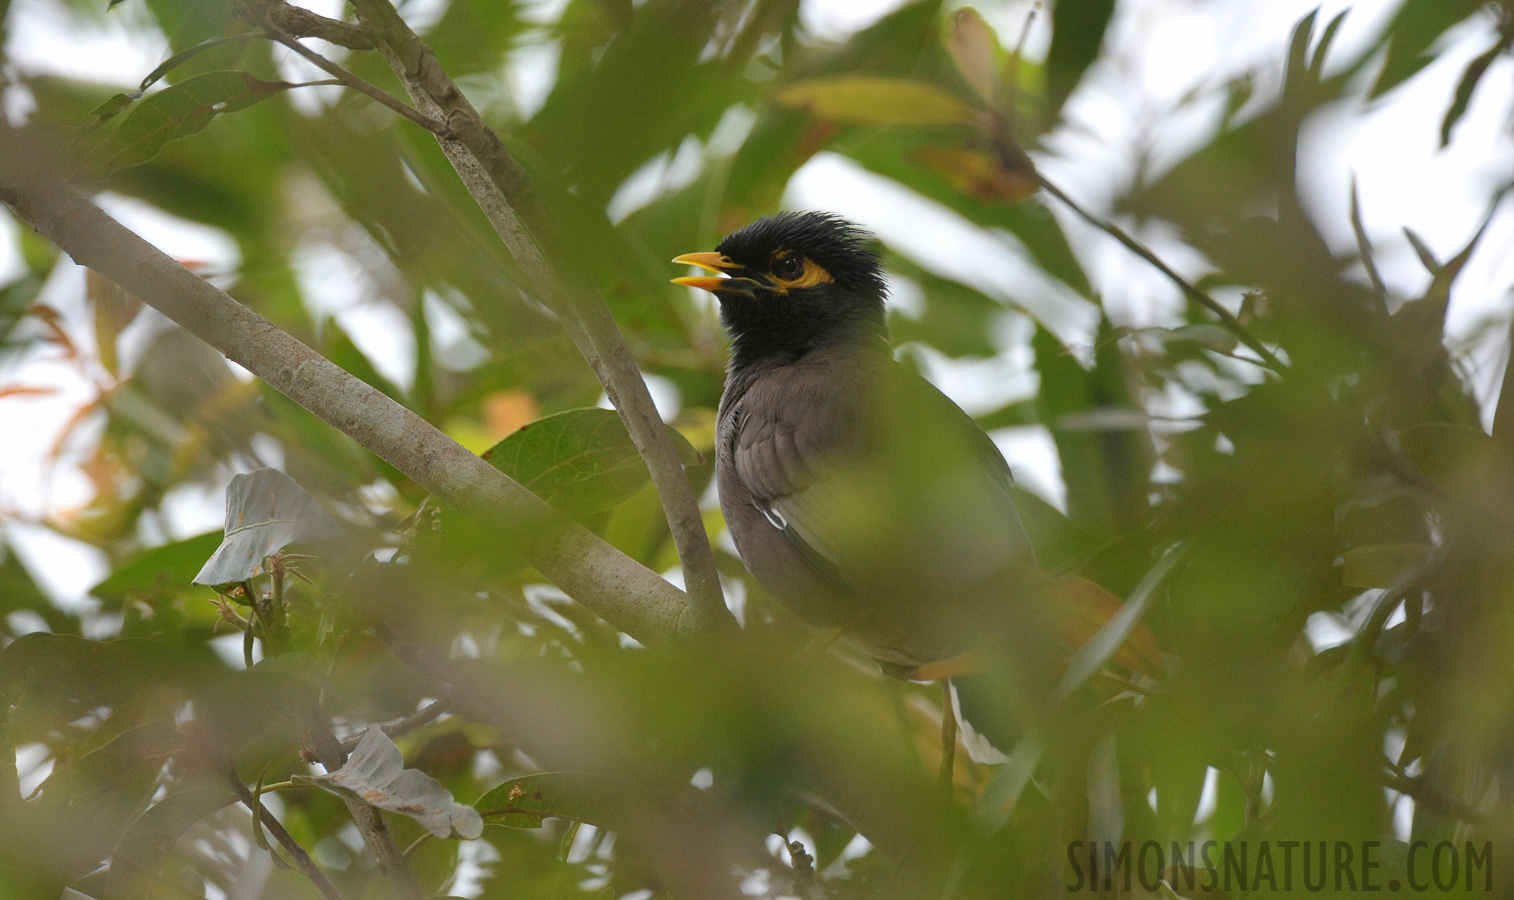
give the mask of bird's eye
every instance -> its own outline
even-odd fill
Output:
[[[803,258],[797,255],[790,255],[777,260],[773,267],[773,274],[782,279],[789,280],[796,279],[804,272],[804,263]]]

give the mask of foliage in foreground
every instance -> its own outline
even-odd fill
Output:
[[[1413,797],[1411,840],[1491,848],[1502,880],[1514,842],[1514,595],[1514,411],[1483,431],[1463,360],[1443,344],[1446,301],[1473,244],[1442,261],[1424,249],[1432,284],[1421,297],[1391,297],[1377,281],[1364,235],[1359,258],[1331,254],[1294,191],[1299,127],[1320,106],[1411,79],[1443,32],[1471,17],[1489,50],[1424,127],[1450,136],[1483,71],[1514,33],[1478,3],[1412,0],[1360,58],[1330,56],[1336,22],[1301,21],[1277,91],[1252,102],[1250,81],[1229,86],[1223,118],[1206,146],[1121,199],[1123,211],[1172,223],[1213,265],[1165,328],[1138,330],[1102,314],[1090,334],[1073,325],[1100,300],[1021,155],[1061,127],[1060,107],[1098,56],[1113,3],[1057,3],[1046,63],[1019,59],[974,14],[912,3],[836,47],[805,36],[794,3],[575,2],[545,27],[518,4],[452,0],[422,35],[521,160],[579,250],[571,261],[607,298],[643,369],[677,389],[689,476],[703,490],[724,358],[713,312],[668,283],[668,259],[778,206],[792,172],[819,152],[835,153],[941,204],[1023,254],[1064,290],[1057,301],[991,295],[890,252],[891,273],[924,289],[923,309],[894,315],[906,358],[1011,356],[1034,369],[1036,391],[979,414],[985,429],[1046,428],[1067,480],[1066,513],[1021,492],[1043,566],[1143,598],[1168,671],[1154,683],[1114,665],[1067,697],[1042,735],[996,767],[960,760],[950,798],[937,786],[936,692],[883,680],[841,648],[824,653],[719,550],[745,630],[732,646],[643,649],[544,585],[501,536],[456,520],[397,472],[102,282],[89,282],[95,341],[72,338],[36,300],[58,257],[21,229],[28,272],[0,293],[6,355],[43,341],[93,374],[100,396],[79,418],[105,424],[87,470],[98,492],[91,505],[47,524],[107,551],[114,565],[87,614],[58,610],[10,553],[1,562],[0,876],[7,897],[244,895],[318,897],[322,889],[288,849],[297,844],[340,897],[476,891],[487,897],[795,895],[807,897],[1059,895],[1079,880],[1071,842],[1382,842],[1376,883],[1409,885],[1409,845],[1395,837],[1395,809]],[[231,234],[241,255],[235,272],[213,272],[240,300],[479,452],[517,427],[490,458],[644,564],[663,572],[678,564],[659,507],[616,420],[591,412],[601,386],[535,299],[428,134],[355,93],[297,108],[290,79],[230,0],[156,0],[109,11],[163,30],[178,55],[141,98],[50,77],[26,78],[37,129],[73,135],[66,175]],[[175,492],[273,462],[325,505],[344,534],[276,556],[219,593],[190,583],[223,540],[220,533],[163,543],[162,506]],[[373,723],[390,723],[407,771],[362,784],[484,826],[476,842],[393,811],[379,820],[408,861],[384,868],[358,836],[352,805],[311,777],[316,758],[334,768]],[[324,313],[311,274],[335,263],[415,339],[408,380]],[[561,49],[556,83],[539,111],[516,109],[504,62],[518,47],[549,40]],[[393,94],[403,94],[376,52],[352,51],[342,64]],[[656,188],[634,203],[626,179],[653,160],[665,168]],[[1305,632],[1323,619],[1348,625],[1351,639],[1322,649]],[[51,772],[25,799],[13,753]],[[1201,294],[1243,299],[1218,320]],[[148,343],[135,366],[117,358],[131,342]]]

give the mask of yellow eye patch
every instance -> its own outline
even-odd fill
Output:
[[[782,291],[812,287],[826,283],[833,283],[835,279],[822,267],[807,257],[802,257],[802,266],[798,275],[788,278],[781,277],[775,271],[773,278],[778,287]],[[786,256],[779,259],[780,266],[775,266],[776,270],[791,257]]]

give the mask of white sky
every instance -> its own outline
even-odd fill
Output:
[[[1466,61],[1492,42],[1471,40],[1370,109],[1334,108],[1307,123],[1300,165],[1312,210],[1326,238],[1342,253],[1355,248],[1348,217],[1348,190],[1353,173],[1360,183],[1366,225],[1391,292],[1412,297],[1429,282],[1400,229],[1411,226],[1443,260],[1461,248],[1483,217],[1485,197],[1514,171],[1509,111],[1514,108],[1514,66],[1503,56],[1490,68],[1448,150],[1436,148],[1439,121]],[[1130,181],[1137,149],[1168,166],[1201,143],[1218,111],[1214,101],[1181,106],[1180,97],[1218,87],[1246,70],[1260,69],[1259,94],[1276,90],[1290,30],[1298,19],[1321,5],[1320,25],[1349,4],[1336,0],[1126,0],[1111,29],[1110,52],[1069,102],[1070,121],[1036,162],[1069,194],[1102,213]],[[87,429],[56,465],[48,457],[62,426],[91,390],[88,379],[41,347],[0,369],[0,387],[23,383],[57,390],[44,398],[0,398],[0,516],[6,536],[55,597],[78,604],[106,569],[99,553],[23,522],[87,503],[90,487],[75,466],[95,432]],[[993,239],[943,207],[870,175],[838,155],[821,154],[797,173],[785,199],[790,206],[833,209],[876,231],[902,252],[935,271],[957,273],[992,296],[1015,295],[1065,337],[1087,332],[1095,311],[1031,266],[1013,239]],[[16,0],[11,9],[6,51],[15,67],[132,87],[167,54],[162,37],[140,30],[148,16],[136,3],[125,3],[103,16],[80,17],[57,0]],[[1117,323],[1160,324],[1179,302],[1176,292],[1143,262],[1054,206]],[[1509,315],[1514,214],[1503,209],[1456,287],[1449,316],[1453,344],[1485,317]],[[301,255],[302,280],[365,348],[386,348],[389,359],[414,342],[386,306],[369,302],[353,284],[337,285],[329,274],[342,270],[325,248],[313,247]],[[213,272],[235,270],[236,245],[216,230],[184,223],[131,200],[103,197],[107,210],[177,258],[202,260]],[[931,376],[966,407],[978,412],[1033,390],[1022,359],[1007,355],[974,363],[928,358]],[[1060,473],[1048,433],[1040,428],[995,434],[1021,481],[1057,502],[1062,496]],[[802,22],[817,35],[839,40],[900,4],[891,0],[808,0]],[[40,301],[57,307],[75,340],[91,341],[78,268],[66,263],[55,273]],[[520,107],[534,109],[550,89],[555,51],[524,49],[507,74]],[[1356,2],[1332,51],[1335,59],[1349,59],[1393,13],[1396,0]],[[170,537],[183,537],[220,526],[220,497],[213,491],[180,497],[169,518]],[[1014,43],[1032,3],[1014,0],[985,13],[1005,43]],[[1501,343],[1480,350],[1479,395],[1489,411],[1503,365]],[[1200,260],[1157,229],[1140,233],[1179,269],[1198,275]],[[0,220],[0,282],[18,273],[9,218]],[[1031,27],[1026,50],[1042,55],[1050,39],[1044,12]],[[643,176],[666,186],[680,165],[678,157],[650,167]],[[550,23],[564,4],[559,0],[533,3],[533,19]],[[435,2],[410,3],[406,15],[421,21],[435,14]],[[304,4],[328,15],[341,7],[339,0]],[[131,340],[140,346],[153,322],[144,316]],[[5,110],[14,116],[25,104],[8,95]],[[407,381],[408,365],[384,373]],[[629,185],[622,205],[638,199]],[[731,122],[734,137],[750,125]]]

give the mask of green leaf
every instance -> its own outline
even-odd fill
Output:
[[[334,317],[327,317],[321,323],[320,329],[322,354],[343,369],[401,404],[406,404],[407,399],[403,390],[381,374],[371,361],[355,343]]]
[[[173,55],[158,66],[144,78],[139,86],[138,93],[145,91],[170,72],[207,50],[229,43],[248,40],[256,35],[248,34],[209,38],[187,49]]]
[[[136,97],[134,94],[116,93],[90,111],[90,115],[96,119],[98,124],[108,121],[129,107]]]
[[[286,82],[268,82],[234,70],[200,74],[143,99],[124,119],[114,132],[85,155],[85,170],[92,175],[101,176],[119,169],[144,163],[151,159],[169,142],[202,131],[217,114],[237,111],[296,86]]]
[[[555,506],[572,515],[585,516],[618,506],[651,479],[619,415],[612,410],[592,408],[571,410],[543,418],[509,435],[484,454],[491,464]],[[684,465],[703,465],[703,457],[676,430],[668,429]]]
[[[1421,543],[1382,545],[1351,548],[1344,553],[1344,567],[1341,579],[1346,586],[1358,588],[1386,588],[1393,584],[1398,577],[1407,571],[1424,566],[1434,551],[1433,545]]]
[[[1046,61],[1047,105],[1050,111],[1059,110],[1087,70],[1097,58],[1114,8],[1114,0],[1076,0],[1076,2],[1059,2],[1054,5],[1052,16],[1053,37]]]
[[[39,717],[55,713],[61,717],[60,725],[76,717],[86,710],[112,704],[142,692],[161,689],[166,697],[181,685],[197,683],[226,668],[202,642],[175,646],[153,641],[129,638],[95,642],[76,636],[38,632],[19,637],[0,652],[0,685],[23,692],[26,698],[20,705]]]
[[[1478,427],[1448,423],[1423,423],[1397,432],[1397,438],[1405,453],[1418,470],[1438,486],[1451,486],[1477,472],[1486,463],[1494,448],[1493,439]]]
[[[978,117],[975,111],[959,98],[938,87],[903,78],[849,75],[800,80],[779,90],[774,97],[780,104],[804,110],[813,116],[843,123],[871,125],[973,125]]]
[[[860,140],[851,145],[837,148],[868,170],[890,178],[950,208],[976,224],[987,229],[1001,228],[1013,234],[1042,268],[1077,293],[1088,297],[1093,290],[1060,225],[1044,204],[1037,202],[1007,202],[1021,195],[1020,174],[997,165],[984,172],[970,160],[975,154],[970,150],[948,155],[932,144],[899,140]],[[956,164],[968,166],[949,176],[939,169],[954,155]]]
[[[497,822],[509,827],[531,829],[540,828],[546,818],[556,817],[578,822],[596,823],[594,796],[610,787],[601,778],[583,773],[554,772],[528,775],[508,781],[486,792],[473,806],[484,817],[498,816]]]
[[[42,616],[54,632],[76,631],[78,626],[70,620],[69,616],[60,611],[38,586],[31,574],[10,546],[0,542],[0,618],[19,610],[29,610]],[[8,633],[1,625],[0,633]]]
[[[1445,31],[1480,10],[1485,5],[1481,0],[1407,0],[1397,13],[1387,32],[1388,51],[1382,68],[1368,98],[1379,96],[1411,77],[1433,60],[1428,51]]]
[[[1009,820],[1045,753],[1045,739],[1031,733],[1022,739],[983,792],[975,810],[975,817],[990,831],[997,831]]]
[[[220,810],[237,802],[237,794],[207,778],[192,783],[191,787],[174,791],[158,801],[133,822],[115,850],[103,900],[124,900],[155,895],[153,877],[183,834],[196,823]]]
[[[1060,697],[1068,696],[1090,677],[1101,669],[1124,643],[1141,619],[1156,591],[1174,567],[1187,553],[1180,545],[1171,549],[1151,568],[1121,608],[1088,643],[1078,649],[1069,664],[1057,692]]]
[[[90,594],[102,600],[121,602],[133,593],[150,593],[166,587],[176,589],[188,586],[195,573],[221,543],[221,532],[210,532],[195,537],[149,549],[136,554],[119,564],[109,576],[91,589]]]
[[[1453,129],[1468,109],[1472,95],[1485,72],[1494,59],[1510,47],[1512,35],[1501,39],[1491,48],[1468,64],[1456,88],[1453,101],[1446,113],[1442,123],[1440,134],[1440,148],[1446,147],[1449,143]]]

